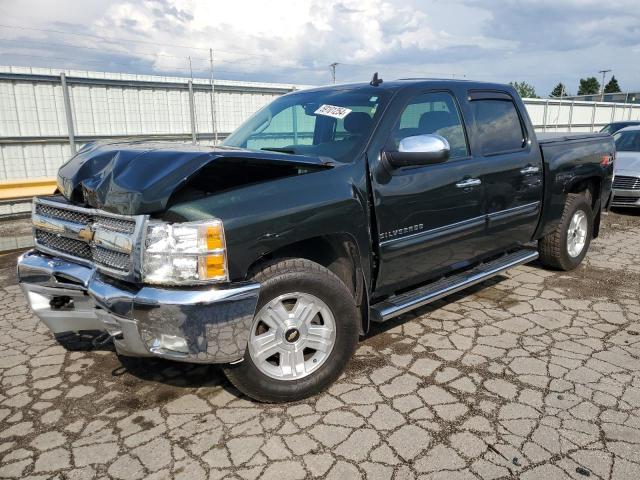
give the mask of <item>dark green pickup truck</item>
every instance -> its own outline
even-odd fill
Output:
[[[383,322],[521,264],[540,258],[542,265],[565,270],[579,266],[599,228],[601,214],[611,190],[615,150],[612,138],[604,134],[538,139],[521,100],[511,86],[463,81],[403,80],[303,90],[279,98],[249,119],[218,147],[163,143],[90,143],[59,170],[59,196],[35,199],[33,209],[35,249],[19,258],[18,276],[34,312],[57,334],[99,329],[121,355],[162,357],[187,362],[220,363],[231,382],[254,399],[275,402],[299,399],[324,389],[340,375],[371,322]]]

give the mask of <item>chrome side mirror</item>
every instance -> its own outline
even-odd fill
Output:
[[[390,165],[396,167],[426,165],[441,163],[445,162],[449,159],[450,153],[450,146],[448,142],[444,137],[434,134],[426,134],[414,136],[406,137],[401,140],[397,151],[389,152],[384,153]]]

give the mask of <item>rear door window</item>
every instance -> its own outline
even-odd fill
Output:
[[[511,100],[495,99],[480,99],[471,102],[476,129],[480,142],[482,155],[487,156],[511,152],[524,148],[526,140],[520,119],[515,105]]]

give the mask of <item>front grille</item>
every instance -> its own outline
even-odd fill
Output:
[[[99,210],[80,207],[68,203],[64,200],[44,200],[38,198],[34,199],[34,231],[36,248],[53,255],[59,254],[82,263],[94,264],[99,269],[107,270],[120,278],[133,279],[133,261],[131,247],[137,242],[135,237],[142,230],[137,227],[142,224],[142,217],[130,217],[110,214]]]
[[[101,247],[94,247],[92,250],[92,256],[94,261],[99,265],[114,269],[126,271],[130,265],[130,255],[105,249]]]
[[[613,199],[613,203],[624,204],[636,204],[640,199],[640,197],[636,197],[620,196],[616,195]]]
[[[103,227],[110,230],[123,233],[132,234],[134,233],[136,225],[135,221],[105,216],[96,216],[94,221],[94,225]]]
[[[640,177],[626,176],[617,176],[614,178],[613,187],[614,189],[631,190],[640,190]]]
[[[90,245],[83,241],[64,237],[41,230],[35,230],[35,238],[37,243],[47,248],[72,256],[84,259],[90,259],[92,258]]]
[[[55,218],[79,224],[88,224],[92,221],[90,215],[77,211],[54,207],[53,206],[37,203],[35,209],[37,214],[50,218]]]

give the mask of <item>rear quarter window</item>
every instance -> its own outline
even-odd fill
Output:
[[[525,144],[525,136],[515,104],[511,100],[485,99],[471,101],[475,124],[480,142],[482,155],[487,156],[510,152],[522,149]]]

